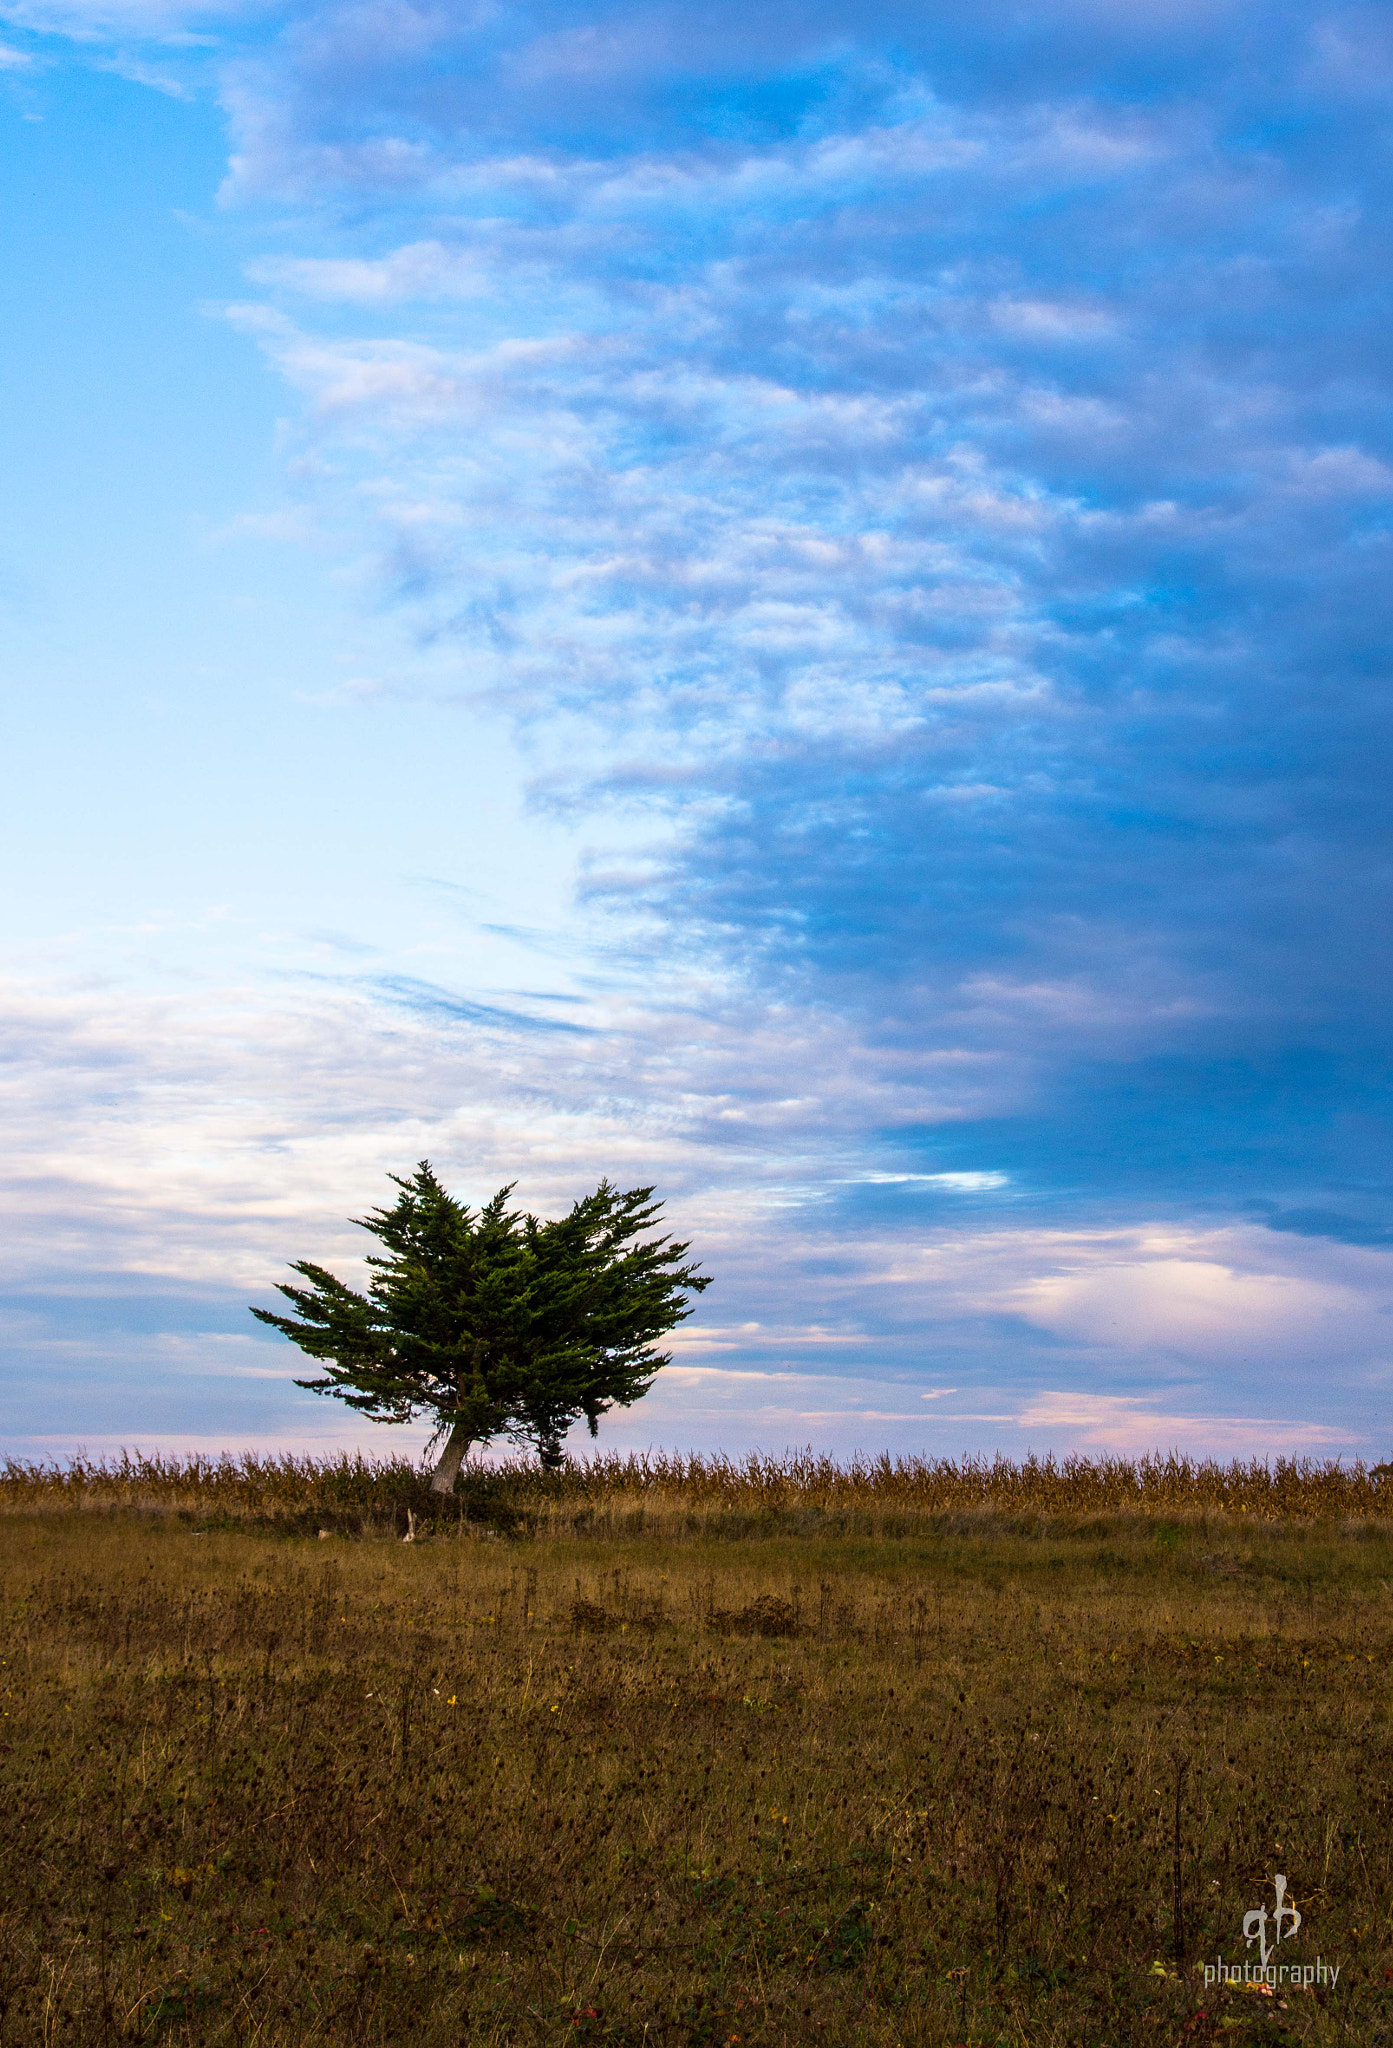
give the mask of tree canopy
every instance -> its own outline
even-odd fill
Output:
[[[475,1212],[447,1192],[425,1160],[411,1178],[389,1177],[400,1192],[394,1205],[353,1220],[379,1240],[384,1250],[367,1257],[372,1279],[361,1294],[313,1262],[292,1263],[306,1285],[278,1285],[297,1315],[251,1310],[326,1367],[321,1377],[296,1382],[391,1424],[430,1414],[447,1441],[431,1483],[449,1493],[468,1450],[499,1436],[534,1444],[545,1465],[560,1465],[565,1434],[583,1416],[593,1436],[602,1413],[640,1399],[669,1357],[652,1347],[691,1312],[688,1300],[711,1282],[685,1261],[690,1245],[650,1235],[663,1210],[650,1186],[619,1192],[607,1179],[554,1222],[508,1208],[511,1183]]]

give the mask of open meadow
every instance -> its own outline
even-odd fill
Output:
[[[682,1459],[477,1473],[443,1516],[409,1465],[128,1465],[60,1474],[12,1465],[0,1484],[2,1617],[0,2042],[10,2044],[494,2044],[908,2044],[1375,2043],[1393,2039],[1393,1512],[1376,1479],[1326,1468],[867,1466],[848,1473],[810,1459],[732,1466]],[[1205,1964],[1258,1962],[1243,1920],[1261,1908],[1273,1964],[1311,1969],[1310,1985],[1206,1985]],[[1272,1921],[1278,1872],[1303,1923]]]

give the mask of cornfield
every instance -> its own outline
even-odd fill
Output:
[[[782,1455],[612,1454],[572,1459],[552,1474],[523,1459],[466,1467],[459,1504],[445,1505],[429,1491],[427,1470],[407,1458],[275,1456],[170,1457],[133,1453],[98,1462],[78,1456],[66,1464],[6,1460],[0,1471],[0,1512],[139,1509],[296,1528],[326,1521],[332,1529],[396,1527],[408,1514],[431,1521],[464,1515],[512,1530],[582,1533],[608,1526],[633,1534],[645,1524],[668,1532],[753,1534],[760,1529],[905,1535],[948,1517],[1221,1516],[1269,1521],[1393,1518],[1393,1467],[1307,1459],[1216,1461],[1167,1456],[1040,1459],[891,1457],[836,1459],[806,1451]]]

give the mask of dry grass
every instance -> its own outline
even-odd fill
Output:
[[[625,1532],[640,1513],[647,1529],[745,1535],[786,1527],[800,1533],[907,1534],[959,1514],[1024,1517],[1113,1514],[1219,1515],[1279,1520],[1393,1516],[1393,1467],[1308,1460],[1212,1462],[1171,1456],[962,1461],[886,1456],[843,1463],[808,1452],[775,1456],[613,1455],[570,1460],[555,1474],[523,1461],[469,1468],[466,1489],[470,1517],[548,1533]],[[345,1529],[404,1527],[406,1510],[434,1517],[440,1509],[420,1467],[405,1459],[275,1457],[165,1458],[134,1455],[112,1461],[41,1465],[8,1459],[0,1469],[0,1513],[113,1507],[219,1517],[289,1528],[334,1521]]]
[[[825,1469],[673,1463],[571,1471],[553,1487],[521,1471],[476,1481],[475,1510],[409,1546],[385,1533],[421,1495],[411,1467],[183,1466],[58,1478],[11,1468],[5,1491],[0,1749],[0,2043],[304,2044],[801,2043],[1054,2048],[1193,2041],[1372,2043],[1393,2038],[1393,1743],[1390,1739],[1393,1529],[1313,1467],[1300,1522],[1254,1508],[1261,1482],[1230,1473],[1222,1514],[1192,1491],[1150,1516],[1124,1491],[1095,1509],[1077,1494],[1054,1512],[1020,1480],[951,1494],[951,1468],[903,1467],[840,1482]],[[1244,1957],[1241,1922],[1283,1870],[1307,1920],[1294,1955],[1341,1965],[1332,1994],[1206,1992],[1202,1959]],[[321,1514],[349,1535],[285,1534]],[[1175,1899],[1176,1785],[1180,1791],[1180,1922]]]

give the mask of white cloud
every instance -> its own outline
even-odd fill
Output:
[[[1364,1432],[1322,1424],[1296,1416],[1249,1416],[1167,1411],[1150,1398],[1049,1391],[1024,1404],[1012,1421],[1036,1443],[1130,1456],[1174,1449],[1189,1455],[1225,1457],[1323,1456],[1365,1449],[1371,1440]]]
[[[1015,1296],[1028,1320],[1058,1335],[1140,1357],[1149,1354],[1210,1359],[1220,1352],[1259,1360],[1274,1353],[1309,1357],[1315,1366],[1323,1348],[1339,1343],[1363,1303],[1354,1288],[1284,1272],[1242,1270],[1201,1256],[1158,1256],[1139,1262],[1091,1263],[1086,1270],[1051,1274],[1023,1283]]]
[[[847,1037],[834,1022],[760,1012],[708,983],[690,1008],[644,1009],[622,990],[569,1011],[593,1029],[578,1037],[441,1011],[425,989],[398,1002],[307,980],[275,992],[211,985],[179,995],[154,995],[118,986],[6,989],[3,1015],[10,1052],[3,1083],[10,1141],[4,1191],[9,1280],[51,1274],[59,1246],[101,1268],[235,1286],[264,1285],[289,1257],[288,1226],[358,1252],[362,1241],[342,1220],[383,1175],[427,1153],[476,1197],[517,1176],[522,1200],[539,1205],[572,1198],[583,1180],[660,1180],[723,1237],[788,1206],[780,1185],[802,1160],[809,1129],[854,1131],[864,1117],[932,1116],[937,1091],[871,1071],[846,1075]],[[800,1098],[785,1095],[790,1060],[805,1084]],[[834,1341],[801,1323],[807,1341]]]
[[[1291,454],[1289,461],[1290,489],[1313,496],[1356,497],[1386,497],[1393,489],[1393,467],[1359,447],[1345,446]]]
[[[0,18],[37,35],[67,37],[81,46],[116,41],[126,45],[133,58],[141,44],[179,48],[199,47],[213,40],[205,32],[212,28],[248,23],[275,10],[265,0],[6,0]]]
[[[988,310],[993,323],[1007,332],[1033,342],[1090,343],[1112,338],[1118,329],[1117,315],[1108,308],[1058,300],[1000,298],[992,302]]]
[[[857,1177],[859,1185],[892,1185],[915,1184],[962,1192],[977,1192],[999,1189],[1009,1184],[1009,1176],[993,1171],[951,1171],[938,1173],[912,1173],[870,1172]]]
[[[168,97],[189,102],[196,98],[196,91],[192,84],[169,69],[136,56],[119,54],[108,59],[96,60],[94,68],[105,70],[132,83],[143,85]]]
[[[405,245],[383,258],[261,258],[248,265],[248,276],[257,283],[340,304],[383,305],[419,298],[479,298],[497,288],[493,266],[474,252],[450,250],[436,240]]]

